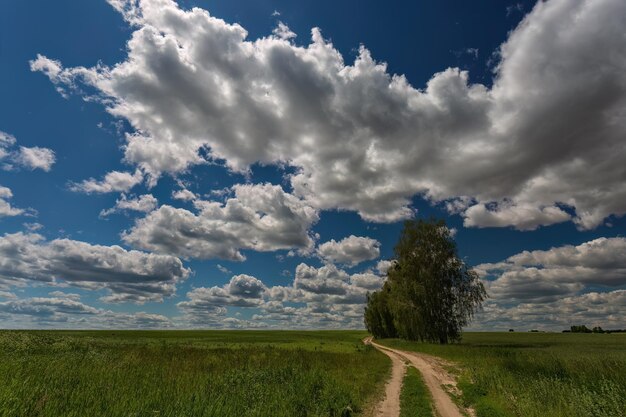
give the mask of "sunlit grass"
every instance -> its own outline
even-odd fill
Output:
[[[422,376],[414,367],[409,366],[403,381],[403,385],[401,393],[401,408],[400,417],[434,417],[432,405],[432,398],[428,389],[423,380]]]
[[[400,349],[424,352],[451,360],[461,365],[459,386],[464,392],[463,401],[475,408],[479,417],[504,416],[545,417],[577,417],[626,416],[626,334],[571,334],[549,333],[466,333],[460,344],[444,345],[410,342],[393,339],[383,340],[383,344]]]
[[[2,331],[0,335],[0,416],[220,416],[342,416],[350,409],[357,414],[376,397],[389,371],[389,361],[384,355],[361,343],[364,332],[240,332],[236,331],[108,332],[50,332]]]

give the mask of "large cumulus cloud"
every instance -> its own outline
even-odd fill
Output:
[[[126,119],[136,130],[126,136],[125,160],[138,166],[153,179],[165,172],[176,173],[206,161],[201,155],[223,160],[230,169],[244,171],[253,163],[288,164],[297,169],[290,179],[294,192],[318,209],[352,209],[368,220],[386,222],[411,216],[410,199],[417,194],[436,202],[463,201],[456,210],[466,218],[466,226],[510,226],[527,230],[572,219],[581,228],[594,228],[610,215],[626,213],[626,149],[623,133],[626,129],[626,44],[623,33],[626,5],[622,0],[553,0],[538,3],[500,47],[500,58],[491,87],[469,83],[467,73],[451,67],[434,75],[423,89],[414,88],[404,76],[388,74],[385,64],[376,62],[363,46],[353,64],[344,62],[342,55],[314,28],[310,45],[297,46],[285,27],[265,39],[248,40],[246,29],[211,16],[203,9],[182,10],[171,0],[108,0],[135,29],[127,45],[128,59],[113,66],[63,68],[61,63],[40,55],[30,63],[33,70],[44,72],[63,93],[78,89],[81,83],[93,86],[111,114]]]
[[[302,251],[311,251],[314,245],[314,240],[309,231],[310,227],[319,220],[318,211],[302,200],[286,192],[279,186],[268,184],[256,185],[235,185],[232,190],[234,195],[222,203],[215,201],[196,200],[194,204],[198,213],[187,210],[164,205],[136,222],[133,228],[123,235],[124,241],[138,248],[186,257],[201,258],[219,258],[241,261],[246,260],[241,250],[271,251],[296,248]]]

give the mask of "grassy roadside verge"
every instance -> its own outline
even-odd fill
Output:
[[[401,393],[401,406],[400,417],[434,417],[431,396],[427,388],[419,371],[413,367],[409,366],[403,381],[403,385]]]
[[[479,417],[520,416],[537,417],[624,417],[626,408],[626,335],[620,334],[502,333],[466,333],[460,344],[443,345],[411,342],[394,339],[383,340],[379,343],[398,349],[428,353],[460,364],[459,377],[459,387],[463,392],[463,405],[472,405]]]

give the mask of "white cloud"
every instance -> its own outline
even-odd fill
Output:
[[[514,328],[518,330],[524,329],[559,330],[568,329],[572,325],[586,325],[591,328],[597,326],[607,329],[622,329],[626,327],[626,289],[603,292],[591,292],[583,294],[558,298],[549,302],[535,303],[521,303],[509,308],[499,306],[493,303],[487,304],[483,312],[479,313],[475,322],[474,329],[501,329]]]
[[[544,226],[564,222],[571,219],[570,215],[558,207],[537,207],[531,204],[525,204],[513,205],[504,203],[493,208],[489,208],[484,204],[478,204],[470,207],[463,213],[465,227],[503,227],[513,225],[520,230],[535,230],[540,226]]]
[[[31,170],[40,169],[47,172],[51,170],[52,166],[56,160],[55,153],[51,150],[47,148],[35,147],[25,147],[21,146],[14,158],[14,162],[21,166]]]
[[[515,3],[515,4],[507,6],[506,9],[506,16],[508,17],[513,14],[517,12],[518,13],[520,13],[524,11],[524,5],[521,3]]]
[[[240,250],[271,251],[296,248],[305,251],[312,250],[315,242],[308,229],[319,220],[317,211],[301,200],[283,191],[280,186],[267,184],[233,186],[234,197],[228,199],[223,203],[211,201],[195,200],[197,214],[187,210],[164,205],[136,222],[133,228],[123,235],[123,240],[132,246],[147,250],[194,258],[219,258],[240,261],[246,259]]]
[[[48,295],[57,298],[63,298],[72,300],[77,301],[79,301],[81,297],[79,294],[73,293],[67,293],[60,291],[53,291],[48,293]]]
[[[626,260],[623,255],[626,251],[626,239],[619,237],[614,238],[599,238],[576,246],[567,245],[546,250],[524,251],[498,263],[477,265],[476,269],[482,277],[490,297],[489,306],[481,316],[479,324],[484,327],[492,326],[500,322],[513,324],[516,320],[520,325],[540,325],[553,328],[567,324],[598,324],[603,326],[623,324],[626,316],[626,306],[623,302],[626,284]],[[615,300],[616,304],[608,306],[601,303],[610,300]]]
[[[0,185],[0,218],[5,217],[11,217],[21,215],[25,213],[25,210],[13,207],[7,200],[11,199],[13,196],[12,191],[8,188]]]
[[[287,40],[297,37],[297,35],[292,31],[291,31],[289,27],[281,21],[279,21],[277,26],[272,32],[274,35],[280,39]]]
[[[379,290],[382,286],[384,281],[384,276],[378,275],[371,272],[364,272],[366,273],[353,274],[350,279],[351,283],[352,284],[357,287],[362,288],[373,291]]]
[[[33,232],[43,229],[45,227],[41,224],[36,222],[31,222],[33,223],[23,223],[23,225],[28,231]]]
[[[35,234],[14,233],[0,237],[0,283],[7,285],[17,285],[29,280],[45,282],[51,285],[69,285],[94,289],[107,289],[112,295],[111,300],[140,302],[160,300],[175,293],[177,283],[186,279],[190,271],[184,267],[179,259],[172,256],[152,254],[136,251],[128,251],[118,246],[104,246],[66,239],[57,239],[47,243],[41,235]]]
[[[257,307],[262,304],[267,287],[258,279],[249,275],[241,274],[232,277],[228,283],[222,287],[197,288],[187,293],[188,301],[184,301],[177,304],[180,309],[189,312],[199,309],[210,309],[214,307],[224,307],[228,306],[247,307]]]
[[[196,199],[197,197],[194,193],[186,189],[179,189],[181,190],[174,191],[172,194],[172,198],[179,200],[186,201],[192,201]]]
[[[77,183],[70,183],[69,187],[72,191],[90,194],[95,193],[127,192],[136,185],[142,182],[144,177],[140,170],[137,170],[132,174],[128,172],[112,171],[106,174],[103,180],[97,180],[93,178]]]
[[[16,143],[16,138],[12,135],[3,131],[0,131],[0,149],[5,149],[12,146]]]
[[[320,245],[317,250],[318,255],[327,262],[354,266],[364,261],[372,260],[378,258],[380,254],[380,244],[377,240],[365,237],[359,237],[352,235],[338,242],[333,239]]]
[[[316,294],[325,294],[342,295],[346,294],[350,276],[344,271],[339,269],[332,264],[328,264],[320,268],[316,268],[302,263],[297,266],[294,281],[294,288],[303,291]]]
[[[4,302],[0,302],[0,312],[12,314],[20,314],[34,316],[43,316],[49,318],[59,313],[66,314],[95,314],[99,311],[97,309],[86,305],[80,302],[65,298],[55,298],[33,297],[34,298],[12,300]]]
[[[209,157],[223,159],[231,170],[244,171],[253,163],[286,164],[297,168],[290,180],[296,194],[317,208],[356,210],[364,219],[385,222],[411,217],[410,200],[416,193],[439,203],[465,195],[479,206],[466,214],[468,226],[511,226],[526,229],[568,220],[557,204],[564,204],[575,209],[574,221],[580,228],[594,228],[610,215],[626,214],[626,148],[622,145],[626,124],[626,44],[623,40],[623,22],[626,15],[626,3],[621,0],[554,0],[538,3],[501,46],[493,87],[468,83],[468,74],[452,67],[434,75],[423,89],[416,89],[402,76],[388,74],[386,64],[375,62],[367,49],[361,48],[355,63],[346,64],[341,54],[314,29],[311,43],[303,47],[276,36],[247,41],[245,28],[213,17],[199,7],[184,11],[170,0],[108,0],[135,29],[127,45],[128,59],[113,66],[63,68],[61,63],[39,55],[31,64],[32,70],[44,72],[59,89],[76,90],[81,83],[95,87],[111,115],[124,118],[137,130],[126,137],[125,160],[138,166],[155,179],[163,172],[176,173],[205,161],[198,151],[207,149]],[[511,205],[490,214],[484,204]]]
[[[16,142],[16,138],[8,133],[0,131],[0,160],[5,160],[3,167],[6,170],[12,170],[19,167],[31,170],[40,169],[47,172],[51,170],[52,166],[56,160],[55,152],[50,149],[41,147],[27,147],[21,146],[17,149],[13,149]]]
[[[504,299],[510,298],[525,299],[556,297],[563,295],[572,295],[589,285],[611,287],[626,286],[626,260],[623,255],[626,251],[626,238],[617,237],[613,238],[600,238],[575,246],[567,245],[546,250],[525,251],[510,257],[503,262],[492,264],[483,264],[476,267],[482,276],[497,278],[487,282],[493,296]]]
[[[187,293],[188,300],[177,303],[177,307],[184,315],[184,320],[186,323],[199,325],[205,327],[222,327],[226,318],[227,306],[244,307],[259,307],[263,302],[263,294],[266,288],[262,282],[256,278],[245,274],[231,277],[230,282],[221,287],[216,286],[208,288],[202,287],[194,289]]]
[[[122,194],[121,198],[117,200],[115,206],[109,209],[102,210],[100,214],[101,217],[105,217],[111,214],[127,211],[133,211],[147,213],[154,210],[158,206],[158,201],[152,194],[146,194],[138,196],[134,198],[128,198],[126,195]]]
[[[284,328],[362,328],[363,312],[367,292],[381,288],[384,278],[368,270],[364,272],[351,275],[331,264],[318,268],[301,263],[297,267],[292,285],[267,287],[260,279],[246,275],[234,275],[229,282],[222,286],[206,287],[197,288],[187,293],[187,300],[181,302],[176,305],[184,315],[183,323],[189,323],[200,326],[222,327],[228,324],[224,322],[229,307],[247,308],[259,312],[254,314],[251,321],[237,322],[238,327],[266,326]]]
[[[382,260],[377,263],[376,268],[375,268],[379,275],[384,276],[386,276],[388,271],[395,263],[395,261],[391,260]]]
[[[164,328],[173,326],[170,319],[162,315],[143,312],[131,313],[119,313],[93,307],[81,302],[70,294],[60,293],[51,297],[13,298],[8,301],[0,302],[0,313],[7,314],[9,318],[7,322],[9,327],[20,328],[39,328],[45,326],[52,326],[56,328],[152,328]]]
[[[0,298],[2,298],[10,300],[17,299],[17,297],[14,293],[6,291],[0,291]]]

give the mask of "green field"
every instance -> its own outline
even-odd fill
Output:
[[[360,415],[378,399],[389,370],[389,358],[360,342],[366,332],[340,331],[333,332],[247,331],[0,331],[0,416],[12,417],[111,416],[217,416],[327,416]]]
[[[465,333],[461,344],[443,345],[410,342],[394,339],[383,340],[378,342],[394,348],[424,352],[453,361],[461,366],[458,370],[460,382],[459,387],[464,391],[463,402],[474,407],[479,417],[506,416],[535,417],[597,417],[602,416],[619,417],[626,416],[626,334],[572,334],[550,333]]]
[[[320,416],[365,415],[380,398],[390,365],[387,357],[360,342],[367,333],[353,331],[0,331],[0,416],[48,416],[53,417],[74,416]],[[479,417],[504,416],[561,416],[565,417],[626,416],[626,334],[480,333],[466,333],[461,344],[443,345],[410,342],[392,339],[382,340],[383,344],[400,349],[426,352],[453,361],[464,394],[460,401],[475,408]],[[429,407],[419,375],[410,368],[402,394],[403,415],[416,415],[418,408]]]

